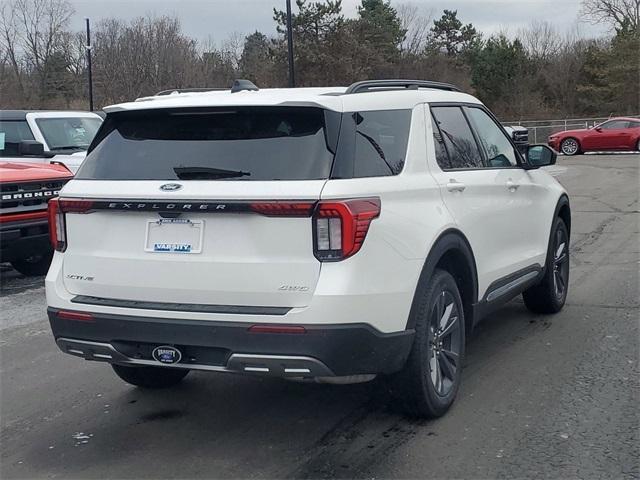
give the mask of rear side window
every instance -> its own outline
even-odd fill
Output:
[[[390,175],[396,175],[400,173],[404,165],[407,147],[411,112],[407,110],[381,111],[361,112],[351,115],[356,124],[356,142],[354,166],[354,177],[366,177]]]
[[[444,142],[444,140],[438,126],[435,121],[435,119],[431,116],[436,160],[441,169],[450,169],[451,167],[447,151]]]
[[[432,112],[440,130],[445,145],[449,155],[450,168],[454,169],[475,168],[482,168],[483,164],[480,151],[467,121],[460,107],[433,107]]]
[[[334,169],[332,174],[332,178],[357,178],[398,175],[404,166],[407,149],[412,111],[407,109],[399,110],[348,112],[343,114],[339,140]]]
[[[0,157],[12,157],[19,156],[19,144],[21,141],[34,140],[34,137],[30,128],[26,121],[0,121]]]
[[[332,166],[333,154],[328,147],[325,132],[325,113],[319,108],[273,107],[155,110],[120,112],[108,115],[76,177],[80,179],[131,180],[307,180],[328,178]]]

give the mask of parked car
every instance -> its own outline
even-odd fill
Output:
[[[509,126],[504,126],[505,130],[510,136],[514,142],[514,143],[522,155],[526,155],[528,150],[529,144],[529,138],[528,129],[525,127],[517,125],[513,125]]]
[[[123,380],[139,387],[169,387],[193,370],[314,379],[326,382],[368,381],[379,373],[388,376],[406,410],[421,416],[440,416],[451,406],[460,385],[466,338],[479,318],[521,293],[532,312],[557,313],[564,305],[568,289],[571,215],[567,193],[555,179],[538,167],[555,163],[555,154],[548,146],[531,146],[523,157],[500,124],[479,100],[445,83],[406,80],[381,80],[356,83],[347,88],[259,89],[248,81],[237,81],[230,92],[177,93],[111,107],[81,170],[49,206],[56,252],[46,282],[49,322],[61,351],[90,360],[108,362]]]
[[[49,238],[47,211],[47,202],[58,195],[59,190],[73,175],[67,168],[61,165],[26,163],[17,163],[0,161],[0,262],[10,262],[15,269],[25,275],[43,275],[47,272],[53,251]]]
[[[548,143],[554,149],[566,155],[574,155],[585,152],[606,151],[640,151],[640,119],[619,117],[610,119],[589,129],[582,129],[557,132],[549,136]]]
[[[48,163],[53,161],[63,164],[75,174],[85,157],[87,149],[102,122],[102,118],[95,113],[75,111],[36,111],[14,110],[0,110],[0,160],[6,161]]]

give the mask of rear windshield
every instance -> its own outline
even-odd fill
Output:
[[[299,180],[326,179],[330,175],[333,159],[325,131],[325,111],[318,108],[298,107],[253,107],[217,109],[151,110],[130,112],[120,112],[108,115],[76,177],[80,179],[121,180]]]

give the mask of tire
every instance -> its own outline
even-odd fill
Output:
[[[167,388],[177,384],[188,374],[190,370],[180,368],[136,366],[127,366],[112,364],[112,368],[121,379],[128,383],[142,388],[155,389]]]
[[[565,155],[572,156],[581,153],[580,145],[577,139],[570,137],[565,139],[561,142],[560,147],[561,152]]]
[[[11,264],[15,270],[26,276],[39,276],[46,275],[50,265],[53,253],[50,252],[45,254],[36,255],[26,258],[12,261]]]
[[[436,269],[433,275],[426,284],[418,286],[416,307],[412,313],[416,331],[411,353],[403,370],[392,378],[392,388],[407,414],[418,417],[431,418],[442,416],[453,404],[459,388],[465,347],[465,320],[462,302],[458,287],[453,276],[444,270]]]
[[[554,222],[548,250],[544,276],[540,283],[523,292],[524,303],[529,310],[535,313],[550,314],[559,312],[563,307],[566,301],[569,284],[569,235],[567,227],[563,220],[558,217]]]

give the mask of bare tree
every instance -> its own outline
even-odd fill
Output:
[[[228,37],[222,44],[222,50],[226,52],[229,58],[233,65],[234,69],[238,69],[244,45],[244,35],[239,32],[232,32]]]
[[[3,47],[6,51],[14,70],[21,93],[25,93],[25,87],[23,79],[25,69],[36,76],[36,94],[41,105],[48,96],[48,87],[52,82],[51,75],[55,69],[65,68],[61,64],[67,25],[70,18],[74,11],[70,3],[66,0],[10,0],[2,6],[2,20],[0,20],[0,33]]]
[[[100,103],[111,103],[153,94],[161,90],[197,86],[198,81],[199,59],[196,41],[184,35],[177,17],[155,17],[149,16],[135,19],[128,23],[115,19],[110,19],[100,22],[97,26],[94,37],[94,75],[96,82],[96,90]]]
[[[407,32],[403,41],[400,47],[404,56],[419,55],[425,48],[428,40],[430,24],[433,19],[433,9],[423,14],[415,4],[400,4],[397,8],[397,12],[400,19],[402,29]]]
[[[20,59],[19,48],[16,40],[18,29],[16,19],[16,9],[14,3],[4,3],[0,8],[0,46],[6,59],[11,65],[18,89],[17,94],[24,98],[24,88],[22,78],[22,67]]]
[[[537,61],[541,61],[545,62],[558,55],[562,48],[563,41],[560,35],[554,26],[550,23],[546,21],[532,21],[528,28],[519,30],[517,37],[521,39],[523,45],[532,59]]]
[[[640,33],[640,0],[583,0],[582,5],[582,12],[583,16],[594,23],[605,22],[610,24],[613,28],[625,30],[630,29],[635,32]]]

